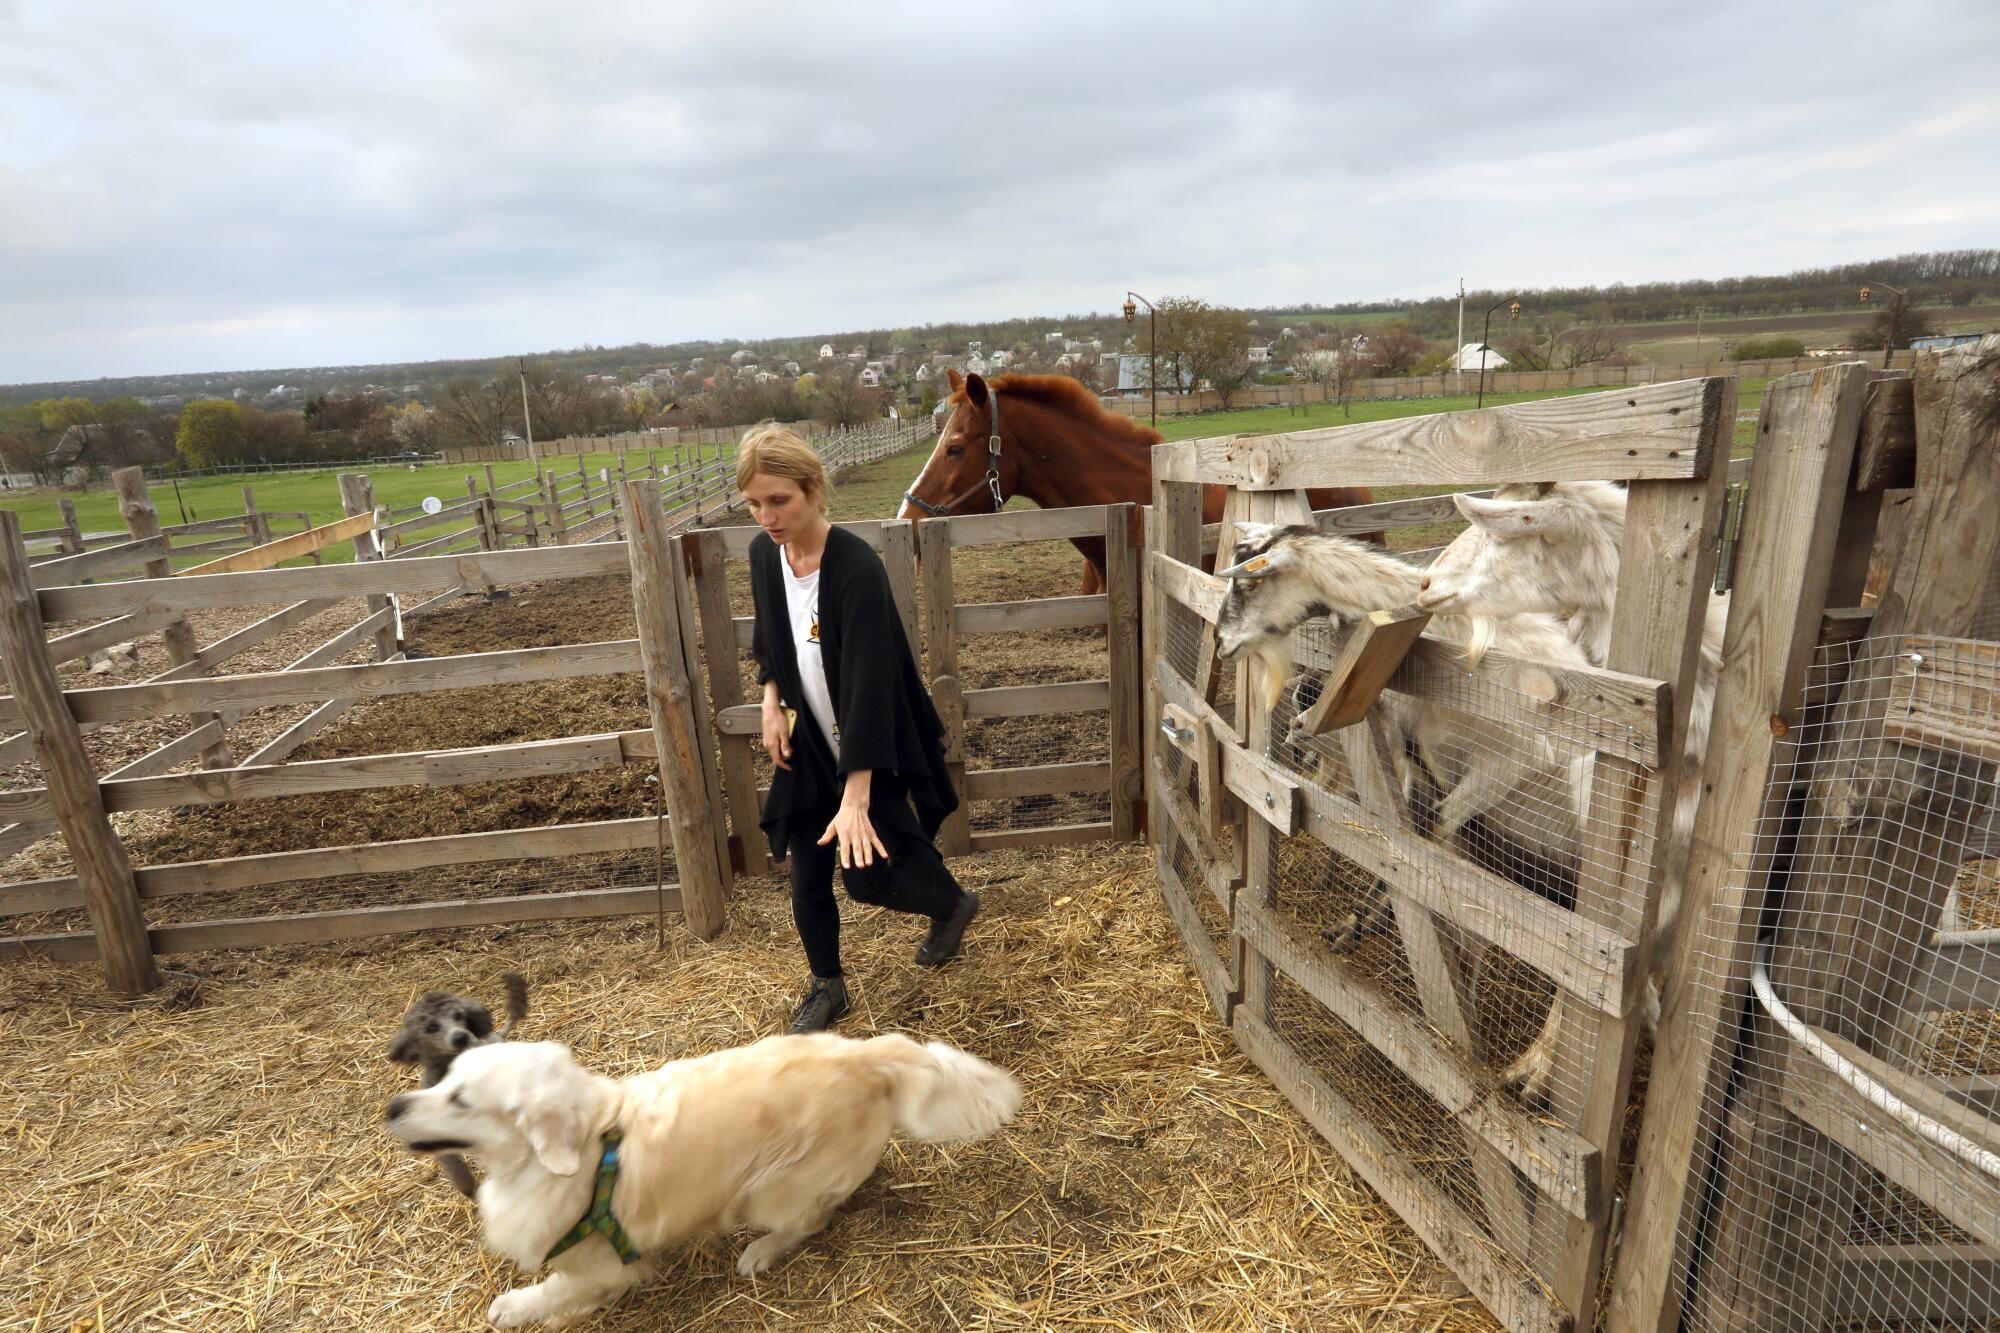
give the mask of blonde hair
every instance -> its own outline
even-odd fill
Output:
[[[749,429],[739,443],[734,480],[740,492],[746,489],[753,477],[759,474],[796,481],[822,514],[827,513],[829,484],[821,460],[808,441],[790,427],[767,421]]]

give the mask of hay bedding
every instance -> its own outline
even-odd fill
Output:
[[[661,954],[646,920],[525,926],[365,944],[210,955],[193,961],[205,979],[128,1006],[105,998],[92,967],[33,964],[0,970],[0,1085],[10,1146],[0,1168],[0,1329],[461,1329],[482,1327],[485,1305],[521,1275],[478,1252],[472,1208],[376,1129],[382,1101],[411,1078],[380,1055],[402,1007],[421,990],[440,985],[492,997],[499,971],[520,967],[534,984],[524,1037],[567,1040],[593,1069],[616,1075],[767,1034],[781,1023],[803,968],[778,883],[753,881],[734,896],[727,934],[706,945],[673,930]],[[987,854],[958,863],[989,903],[960,962],[938,974],[913,965],[914,923],[885,912],[849,907],[846,946],[856,1003],[848,1034],[901,1030],[957,1042],[1017,1072],[1029,1093],[1023,1116],[996,1140],[961,1146],[898,1145],[827,1232],[760,1282],[734,1275],[738,1238],[711,1255],[687,1248],[664,1255],[660,1282],[592,1321],[600,1329],[831,1329],[1491,1329],[1491,1322],[1237,1052],[1204,1007],[1158,899],[1144,848],[1103,846]]]

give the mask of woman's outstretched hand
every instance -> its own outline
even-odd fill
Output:
[[[851,804],[844,801],[818,841],[821,846],[838,840],[838,858],[841,868],[873,866],[877,855],[886,863],[890,856],[871,823],[866,804]]]

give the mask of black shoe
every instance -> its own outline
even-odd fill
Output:
[[[787,1029],[788,1034],[801,1034],[823,1031],[849,1012],[849,1006],[844,976],[825,978],[813,976],[808,993],[798,1007]]]
[[[916,952],[916,963],[936,968],[948,962],[958,953],[963,934],[979,910],[980,902],[977,893],[965,891],[958,906],[948,918],[934,919],[929,933]]]

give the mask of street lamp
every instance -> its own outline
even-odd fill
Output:
[[[1479,351],[1481,362],[1476,406],[1483,406],[1483,393],[1487,362],[1490,355],[1490,319],[1492,312],[1504,305],[1508,307],[1508,318],[1510,322],[1518,322],[1522,312],[1522,307],[1518,296],[1511,296],[1488,306],[1482,325],[1482,339]]]
[[[1136,323],[1136,302],[1145,303],[1149,316],[1150,365],[1149,380],[1151,396],[1150,416],[1152,426],[1157,429],[1157,314],[1151,302],[1129,290],[1122,308],[1125,321],[1129,326]]]
[[[1893,355],[1893,340],[1907,295],[1902,291],[1878,280],[1869,280],[1859,291],[1860,304],[1869,305],[1872,300],[1872,287],[1881,287],[1894,294],[1896,299],[1892,306],[1888,326],[1885,332],[1884,359],[1884,369],[1888,369]]]

